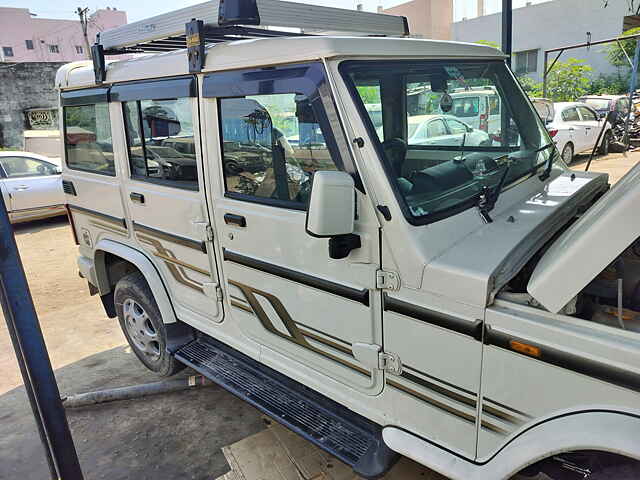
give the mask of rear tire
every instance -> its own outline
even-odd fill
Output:
[[[568,165],[572,162],[574,154],[574,149],[573,144],[569,142],[564,147],[561,154],[563,161]]]
[[[115,287],[114,300],[116,311],[123,333],[136,356],[148,369],[164,377],[173,375],[185,367],[166,351],[166,330],[152,292],[141,272],[135,272],[121,278]]]

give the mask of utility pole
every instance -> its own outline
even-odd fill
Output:
[[[87,20],[87,15],[89,8],[87,7],[84,8],[78,7],[76,13],[78,14],[81,25],[83,36],[85,53],[88,59],[91,59],[91,51],[90,44],[88,38],[87,27],[88,29]]]
[[[512,0],[502,0],[502,50],[507,56],[507,60],[508,65],[511,65],[512,44]]]

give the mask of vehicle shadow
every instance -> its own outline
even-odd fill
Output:
[[[69,226],[68,218],[62,214],[61,216],[51,217],[49,218],[13,224],[14,235],[21,235],[39,232],[58,227]]]
[[[67,416],[85,479],[214,479],[230,470],[220,448],[258,432],[264,428],[259,412],[219,387],[211,386],[197,389],[67,410]],[[24,387],[20,386],[0,396],[0,479],[26,479],[49,478],[48,469]],[[157,376],[143,367],[128,346],[120,346],[88,357],[59,369],[55,372],[62,395],[151,382],[160,380]],[[176,376],[194,374],[189,369]]]

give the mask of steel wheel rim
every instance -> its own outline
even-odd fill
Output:
[[[136,349],[153,361],[159,360],[161,355],[159,336],[148,315],[144,309],[139,303],[129,297],[123,303],[123,314],[125,327],[129,337],[134,345]]]
[[[563,150],[562,154],[562,158],[565,163],[567,163],[571,162],[573,155],[573,150],[571,146],[567,144]]]

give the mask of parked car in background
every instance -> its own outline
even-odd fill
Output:
[[[408,117],[408,145],[441,145],[456,146],[461,145],[463,137],[466,133],[465,140],[466,146],[490,146],[492,142],[489,135],[484,131],[477,129],[453,116],[447,115],[421,115]]]
[[[546,99],[533,99],[534,104],[552,138],[556,144],[564,161],[568,164],[572,161],[575,154],[591,151],[596,143],[606,118],[600,118],[597,112],[587,104],[578,102],[557,102],[552,104]],[[601,154],[608,155],[612,137],[611,126],[607,124],[598,146]]]
[[[500,104],[498,96],[495,89],[484,87],[472,87],[461,91],[453,91],[451,95],[453,102],[449,114],[461,119],[473,128],[484,131],[488,133],[494,133],[500,130]]]
[[[33,153],[17,151],[2,151],[0,155],[0,188],[11,222],[15,223],[66,214],[65,199],[62,187],[60,161]]]
[[[581,97],[576,101],[585,103],[597,112],[600,118],[605,118],[609,111],[614,111],[624,116],[628,115],[629,107],[629,97],[622,95],[590,95]]]

